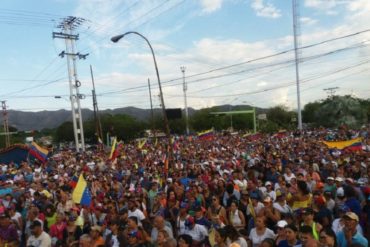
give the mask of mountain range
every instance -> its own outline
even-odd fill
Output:
[[[24,111],[8,110],[8,116],[9,126],[15,127],[20,131],[38,130],[55,128],[67,121],[72,121],[72,116],[71,111],[66,110],[51,111],[26,112]],[[122,108],[110,109],[100,111],[100,115],[108,114],[115,115],[120,114],[124,114],[132,116],[138,120],[147,121],[150,119],[151,113],[151,109],[144,109],[133,107],[126,107]],[[93,118],[94,112],[89,109],[82,109],[82,116],[84,121],[88,120]],[[223,106],[218,106],[218,110],[223,111],[228,111],[232,107],[229,105],[221,105]],[[193,115],[197,110],[189,107],[189,116]],[[155,114],[161,114],[161,109],[157,108],[153,110]],[[0,115],[0,120],[2,124],[3,121],[3,117],[4,116]],[[233,110],[242,106],[232,106]],[[262,109],[257,108],[257,112],[261,112]]]

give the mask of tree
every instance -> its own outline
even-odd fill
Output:
[[[316,123],[325,127],[338,127],[343,124],[347,125],[352,128],[357,128],[367,122],[367,117],[366,110],[362,106],[359,99],[346,95],[348,96],[336,96],[326,99],[316,113]]]
[[[311,124],[316,122],[317,120],[317,116],[316,114],[320,107],[321,107],[322,103],[318,101],[314,101],[316,102],[312,102],[305,105],[303,110],[302,113],[302,119],[304,123],[311,123]]]
[[[292,120],[296,117],[296,113],[289,111],[288,111],[286,107],[282,105],[279,105],[268,109],[267,113],[267,117],[268,121],[270,121],[276,124],[280,128],[284,128],[289,129],[293,127],[293,125]]]

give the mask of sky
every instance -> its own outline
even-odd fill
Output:
[[[0,55],[2,63],[0,69],[0,100],[5,100],[9,110],[33,111],[70,109],[67,60],[57,55],[66,49],[64,39],[53,39],[52,33],[62,31],[58,26],[67,16],[74,16],[84,19],[83,23],[73,31],[80,36],[76,43],[76,52],[88,55],[85,60],[77,60],[77,75],[81,84],[80,93],[86,96],[81,102],[82,108],[93,108],[91,93],[92,87],[90,64],[93,69],[99,110],[131,106],[150,109],[148,79],[151,85],[154,108],[160,107],[158,83],[152,56],[149,47],[144,39],[134,34],[127,35],[117,43],[111,43],[110,37],[130,31],[137,31],[150,41],[156,57],[166,108],[184,108],[183,77],[181,67],[185,67],[185,80],[187,84],[187,105],[197,109],[224,104],[238,105],[245,104],[261,107],[283,105],[291,109],[297,109],[297,97],[292,8],[292,0],[31,0],[2,0],[0,6],[0,25],[2,32]],[[362,98],[370,98],[370,25],[370,0],[298,0],[299,26],[297,38],[299,49],[299,70],[301,101],[302,107],[309,102],[326,98],[328,94],[327,88],[334,88],[337,95],[352,95]]]

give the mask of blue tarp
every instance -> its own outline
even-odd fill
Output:
[[[5,149],[1,150],[0,153],[0,163],[7,164],[13,162],[18,165],[23,161],[27,161],[28,152],[28,148],[22,145],[15,145]]]

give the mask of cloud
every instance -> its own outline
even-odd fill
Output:
[[[277,8],[271,3],[267,2],[266,4],[264,1],[265,0],[253,0],[251,4],[252,9],[255,10],[257,16],[269,18],[277,18],[281,17],[281,10]]]
[[[304,5],[307,7],[316,9],[321,10],[326,10],[331,9],[337,6],[338,2],[337,0],[305,0]]]
[[[218,10],[222,7],[222,4],[223,0],[201,0],[200,3],[203,9],[201,10],[205,13],[208,14],[214,12]]]
[[[306,26],[310,26],[315,24],[319,21],[318,20],[310,18],[311,17],[301,17],[300,20],[301,24]]]

